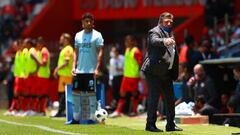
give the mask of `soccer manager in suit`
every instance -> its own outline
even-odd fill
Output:
[[[158,103],[159,98],[161,92],[163,95],[163,100],[166,111],[167,122],[166,127],[166,131],[181,131],[183,130],[176,126],[174,122],[175,114],[175,105],[173,87],[173,81],[177,79],[178,75],[178,68],[179,58],[175,41],[173,36],[172,29],[173,20],[174,16],[171,13],[165,12],[160,15],[159,21],[157,26],[151,29],[148,33],[148,41],[147,51],[144,62],[141,69],[144,72],[146,79],[148,89],[147,108],[147,121],[145,130],[152,132],[163,132],[163,130],[157,128],[155,124],[157,119],[157,114],[156,114]]]

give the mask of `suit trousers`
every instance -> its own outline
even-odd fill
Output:
[[[157,119],[157,114],[156,114],[158,103],[161,92],[163,96],[163,100],[164,106],[166,111],[167,125],[171,125],[174,124],[175,110],[175,103],[173,87],[173,82],[170,76],[165,78],[163,79],[157,76],[156,76],[146,73],[145,75],[148,88],[147,108],[147,124],[155,124],[155,123]]]

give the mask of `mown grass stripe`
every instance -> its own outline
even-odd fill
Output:
[[[70,132],[59,130],[50,128],[45,126],[39,125],[27,124],[19,123],[11,121],[4,120],[0,119],[0,122],[10,124],[19,126],[32,127],[38,128],[42,130],[46,130],[45,131],[57,133],[69,135],[88,135],[86,134],[82,134]]]

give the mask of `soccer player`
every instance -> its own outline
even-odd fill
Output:
[[[23,43],[25,43],[24,44],[28,50],[28,51],[25,56],[26,62],[26,66],[25,64],[27,77],[26,82],[26,86],[23,93],[23,97],[24,97],[23,101],[22,108],[25,113],[25,114],[22,115],[35,115],[37,111],[38,98],[36,97],[37,89],[37,85],[34,83],[32,82],[37,82],[37,73],[39,68],[40,62],[37,56],[36,45],[36,44],[35,40],[28,38],[26,38]]]
[[[79,32],[75,35],[75,44],[74,59],[72,71],[73,77],[74,75],[73,82],[73,105],[74,103],[73,111],[74,109],[73,116],[73,120],[66,124],[78,124],[80,119],[87,120],[93,120],[92,122],[94,123],[94,114],[96,110],[96,103],[97,105],[96,98],[95,89],[96,85],[95,78],[99,76],[101,62],[103,50],[104,40],[101,34],[101,33],[94,29],[93,30],[94,24],[94,19],[93,15],[89,13],[85,13],[82,17],[82,24],[83,30]],[[86,95],[88,99],[89,104],[81,108],[87,107],[86,108],[90,109],[90,112],[84,111],[86,110],[81,110],[81,117],[79,112],[81,107],[79,97],[79,96]]]
[[[8,112],[5,113],[5,115],[15,115],[18,110],[19,112],[19,100],[18,98],[20,94],[23,89],[24,81],[23,82],[25,75],[24,68],[20,68],[25,64],[23,64],[24,60],[23,50],[23,45],[21,40],[20,40],[18,41],[17,42],[17,51],[15,55],[14,64],[13,75],[14,73],[14,97],[10,107],[8,111]]]
[[[138,89],[138,85],[140,80],[140,76],[139,72],[140,70],[140,66],[142,63],[142,54],[140,50],[136,47],[136,38],[131,35],[127,35],[125,38],[125,43],[126,49],[125,54],[124,65],[124,69],[123,78],[120,90],[120,97],[118,101],[117,109],[111,114],[108,116],[111,118],[121,116],[124,105],[126,101],[127,96],[126,95],[127,93],[131,93],[132,97],[131,98],[132,103],[132,107],[131,111],[130,116],[134,116],[137,114],[136,111],[138,103],[138,95],[139,97]]]
[[[73,49],[71,45],[71,38],[70,34],[66,33],[63,33],[60,37],[59,43],[61,44],[59,45],[63,45],[63,49],[61,51],[59,56],[58,63],[57,67],[55,69],[53,74],[55,78],[58,78],[59,76],[58,88],[58,92],[59,108],[57,114],[53,117],[64,117],[65,115],[65,86],[72,83],[72,75],[71,70],[72,72],[73,54]]]
[[[38,102],[39,102],[37,106],[37,110],[40,115],[45,115],[45,111],[47,103],[47,98],[49,87],[50,68],[50,54],[47,48],[45,47],[43,39],[40,36],[37,40],[37,46],[36,44],[37,51],[37,55],[40,62],[40,66],[38,70],[37,77],[38,75],[37,87],[38,85],[36,93],[38,97]]]

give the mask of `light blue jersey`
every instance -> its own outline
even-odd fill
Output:
[[[97,57],[98,53],[97,52],[97,48],[102,47],[103,47],[104,43],[104,40],[100,32],[97,31],[93,29],[92,32],[88,33],[85,33],[84,30],[81,31],[76,34],[75,39],[75,48],[78,48],[79,50],[78,61],[77,66],[76,73],[94,73],[94,71],[96,67],[97,61]]]

